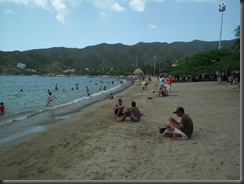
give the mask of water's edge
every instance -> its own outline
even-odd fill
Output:
[[[78,102],[73,104],[58,108],[47,111],[41,112],[25,119],[9,123],[5,125],[2,125],[0,129],[0,144],[4,144],[24,136],[27,136],[35,133],[39,133],[45,131],[47,131],[50,126],[59,123],[64,123],[68,121],[71,117],[72,114],[80,111],[84,108],[100,101],[104,100],[108,98],[108,92],[97,97],[91,98],[90,98],[84,102],[80,103]],[[110,92],[114,94],[116,94],[130,87],[130,86],[134,83],[130,81],[122,86],[122,87]]]

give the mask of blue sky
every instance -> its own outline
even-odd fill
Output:
[[[220,3],[227,5],[223,15],[222,40],[229,40],[234,39],[234,31],[236,26],[240,25],[240,0],[0,0],[0,51],[26,50],[56,47],[79,48],[105,43],[113,44],[117,43],[121,43],[125,45],[133,45],[139,42],[165,42],[169,43],[182,41],[189,42],[196,39],[206,41],[219,41],[220,37],[221,13],[218,9]]]

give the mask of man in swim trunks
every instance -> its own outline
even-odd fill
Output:
[[[188,139],[192,136],[193,130],[193,124],[192,120],[189,115],[185,114],[184,112],[184,108],[180,107],[178,107],[175,112],[172,113],[177,114],[177,116],[182,118],[180,122],[177,122],[174,118],[170,117],[169,119],[169,123],[171,127],[172,128],[166,129],[163,133],[163,135],[167,137],[172,137],[176,139]]]
[[[119,121],[122,122],[127,118],[125,117],[130,117],[130,120],[133,122],[138,122],[140,121],[141,113],[138,107],[136,107],[136,102],[134,101],[132,101],[131,106],[132,107],[130,107],[125,111],[123,116],[121,120]]]

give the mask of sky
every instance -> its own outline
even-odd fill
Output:
[[[154,42],[168,43],[179,42],[190,42],[194,40],[211,41],[219,41],[221,35],[221,40],[230,40],[235,38],[234,31],[240,23],[240,0],[0,0],[0,51],[13,51],[17,50],[22,51],[36,49],[41,49],[55,47],[78,48],[83,48],[103,43],[114,44],[120,43],[126,45],[133,45],[139,42],[151,43]],[[219,12],[219,5],[225,3],[226,8],[224,12]],[[223,21],[221,30],[221,20]]]

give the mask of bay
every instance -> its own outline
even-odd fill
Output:
[[[29,133],[38,132],[43,130],[52,122],[60,122],[70,117],[69,114],[78,110],[87,105],[106,98],[110,93],[114,93],[129,86],[130,82],[124,79],[109,77],[90,77],[86,76],[60,77],[27,76],[0,76],[0,101],[5,103],[5,110],[4,114],[0,116],[0,143],[5,142]],[[47,106],[48,95],[48,91],[51,91],[56,98]],[[89,89],[90,97],[87,92],[87,87]],[[56,85],[58,89],[55,89]]]

